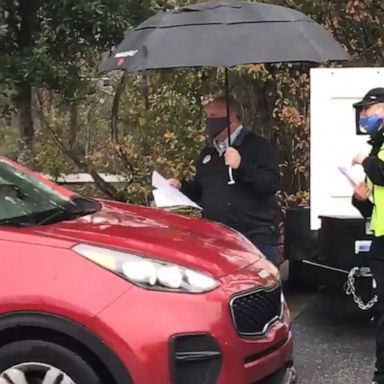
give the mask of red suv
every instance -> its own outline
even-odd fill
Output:
[[[1,254],[0,287],[0,384],[207,384],[294,383],[296,379],[292,362],[292,342],[289,314],[282,292],[277,269],[264,258],[252,244],[239,234],[220,225],[167,213],[161,210],[108,201],[97,201],[79,196],[8,160],[0,157],[0,244]]]

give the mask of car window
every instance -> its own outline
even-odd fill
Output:
[[[39,181],[33,177],[14,167],[4,162],[0,161],[0,221],[11,220],[20,217],[32,215],[46,211],[52,210],[65,204],[68,200],[49,186]]]

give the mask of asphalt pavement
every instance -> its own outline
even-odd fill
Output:
[[[300,384],[371,384],[374,361],[374,345],[375,327],[374,322],[370,320],[370,316],[358,310],[350,297],[346,297],[342,292],[337,292],[322,290],[317,292],[301,293],[296,293],[287,292],[286,296],[292,312],[295,349],[295,364],[299,374]]]

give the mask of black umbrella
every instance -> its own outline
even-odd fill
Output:
[[[150,69],[211,66],[216,67],[230,67],[243,64],[294,62],[309,62],[320,63],[328,61],[348,60],[349,56],[329,32],[303,13],[281,6],[259,3],[228,1],[200,3],[169,12],[161,12],[143,22],[119,45],[114,55],[101,66],[101,72],[108,72],[115,69],[124,69],[128,71],[138,71]]]
[[[303,13],[285,7],[268,4],[225,0],[223,1],[213,1],[187,6],[177,10],[159,13],[140,24],[117,48],[113,55],[101,65],[100,72],[104,73],[120,69],[132,72],[151,69],[197,67],[225,67],[225,91],[228,96],[228,68],[237,65],[246,64],[292,62],[305,62],[322,63],[328,61],[336,61],[349,60],[349,56],[329,32]],[[229,108],[227,102],[227,113],[229,117]]]

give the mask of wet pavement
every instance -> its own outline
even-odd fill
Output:
[[[368,314],[360,312],[350,298],[340,293],[322,291],[309,293],[287,293],[287,299],[292,311],[293,323],[293,330],[295,338],[295,364],[299,374],[301,384],[358,384],[371,383],[374,360],[374,340],[375,326],[370,320]]]

